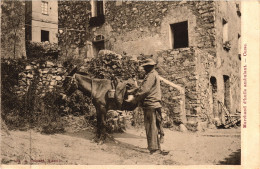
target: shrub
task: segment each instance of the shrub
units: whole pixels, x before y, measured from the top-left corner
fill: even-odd
[[[61,111],[60,106],[63,104],[62,99],[59,92],[59,88],[56,88],[55,90],[51,92],[47,92],[43,98],[41,100],[37,106],[39,111],[36,113],[38,113],[37,117],[38,117],[36,120],[40,126],[37,126],[40,128],[41,132],[48,134],[51,134],[64,131],[64,125],[61,119]]]
[[[52,43],[45,41],[47,42],[35,42],[27,41],[26,44],[27,58],[30,59],[43,59],[48,60],[57,59],[58,57],[58,44],[56,43]]]
[[[12,125],[16,127],[20,126],[22,123],[22,119],[19,118],[19,114],[20,116],[24,107],[23,106],[22,100],[24,100],[24,97],[19,98],[15,90],[15,86],[18,85],[19,76],[19,72],[23,71],[26,63],[21,60],[3,59],[1,61],[1,105],[2,111],[1,116],[8,126]]]
[[[49,92],[48,91],[42,99],[41,97],[41,103],[37,106],[39,111],[38,112],[38,117],[37,122],[42,125],[38,126],[38,127],[40,131],[47,134],[51,134],[64,131],[64,127],[65,125],[62,119],[63,116],[71,115],[78,116],[85,116],[85,119],[89,122],[87,123],[91,123],[96,120],[95,119],[95,114],[91,109],[91,104],[90,99],[86,96],[84,96],[81,92],[77,92],[73,93],[70,97],[64,99],[62,95],[60,94],[64,92],[61,87],[56,87],[53,91]]]

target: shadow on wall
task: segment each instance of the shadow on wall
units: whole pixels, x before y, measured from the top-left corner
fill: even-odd
[[[222,162],[221,160],[218,165],[241,165],[241,149],[238,149],[237,151],[230,154],[229,157],[225,158]]]

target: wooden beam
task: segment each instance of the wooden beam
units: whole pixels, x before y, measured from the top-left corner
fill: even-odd
[[[181,120],[184,123],[188,122],[187,121],[185,109],[185,88],[173,83],[173,82],[170,81],[160,76],[159,76],[161,81],[162,81],[167,84],[175,88],[180,92],[181,96],[180,104],[181,110],[180,114]]]

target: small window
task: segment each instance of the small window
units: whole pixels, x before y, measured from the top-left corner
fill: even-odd
[[[237,14],[240,18],[241,16],[240,5],[238,4],[236,4]]]
[[[41,30],[41,42],[49,41],[49,31]]]
[[[104,15],[103,1],[100,1],[92,0],[91,6],[92,5],[91,9],[92,13],[92,17],[96,17],[102,15]]]
[[[103,35],[98,35],[93,38],[93,42],[105,41],[103,40],[105,39]]]
[[[238,34],[238,57],[240,61],[241,59],[241,36],[242,35]]]
[[[42,14],[47,15],[48,15],[48,2],[43,1],[42,0],[41,5]]]
[[[180,48],[188,47],[188,22],[186,21],[184,22],[183,22],[172,24],[170,25],[172,38],[172,47],[173,49]]]
[[[224,19],[222,19],[223,31],[223,43],[224,43],[228,41],[228,22]]]
[[[103,12],[103,1],[97,1],[97,16],[105,14]]]

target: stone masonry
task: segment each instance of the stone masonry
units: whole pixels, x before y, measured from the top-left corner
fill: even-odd
[[[61,86],[63,81],[65,77],[64,76],[65,71],[64,67],[60,64],[57,64],[49,61],[44,62],[46,63],[39,64],[41,63],[32,62],[25,67],[25,71],[20,73],[19,76],[19,84],[17,87],[17,94],[21,95],[26,93],[34,78],[39,77],[39,80],[37,86],[37,91],[39,95],[43,96],[46,92],[51,91],[57,86]]]
[[[89,37],[88,24],[90,16],[90,11],[91,7],[89,3],[89,1],[77,1],[73,0],[75,1],[58,1],[58,15],[59,29],[59,33],[58,44],[60,48],[60,57],[79,57],[84,58],[87,54],[87,45],[86,43],[88,35]]]
[[[145,1],[126,1],[119,5],[114,1],[106,2],[106,22],[103,27],[97,28],[96,27],[92,28],[93,34],[103,34],[107,40],[106,46],[118,53],[126,52],[126,53],[139,55],[140,53],[156,55],[156,50],[165,50],[171,48],[169,37],[170,37],[170,29],[169,25],[177,22],[188,21],[189,42],[189,46],[192,46],[200,48],[216,56],[215,41],[215,36],[216,32],[215,23],[215,2],[209,1],[205,2],[197,1],[164,1],[160,2],[156,1],[151,2]]]

